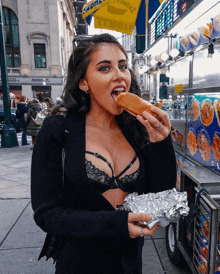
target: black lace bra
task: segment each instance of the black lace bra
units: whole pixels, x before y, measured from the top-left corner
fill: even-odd
[[[124,191],[127,192],[132,192],[136,189],[135,188],[140,172],[140,166],[134,173],[127,175],[126,175],[122,178],[118,178],[122,175],[132,166],[138,157],[136,154],[132,160],[122,172],[116,176],[113,175],[113,169],[111,165],[108,160],[98,153],[91,152],[89,151],[84,151],[87,153],[99,158],[107,163],[110,168],[112,173],[111,177],[103,171],[95,167],[92,163],[92,162],[85,159],[86,169],[87,175],[89,179],[92,183],[94,187],[98,188],[102,193],[109,189],[114,189],[119,188]]]

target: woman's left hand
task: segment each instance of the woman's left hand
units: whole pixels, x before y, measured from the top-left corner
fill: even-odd
[[[166,112],[157,107],[153,107],[152,106],[151,111],[155,113],[161,118],[162,122],[158,121],[158,119],[157,119],[146,111],[143,111],[142,115],[137,115],[136,117],[146,128],[148,132],[150,142],[158,142],[164,140],[169,134],[171,130],[171,125],[170,121]]]

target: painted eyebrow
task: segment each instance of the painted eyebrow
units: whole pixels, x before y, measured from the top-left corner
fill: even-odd
[[[108,60],[103,60],[96,64],[96,66],[97,66],[103,63],[108,63],[109,64],[112,62]],[[118,61],[120,62],[118,63],[127,62],[127,60],[126,59],[122,59]]]

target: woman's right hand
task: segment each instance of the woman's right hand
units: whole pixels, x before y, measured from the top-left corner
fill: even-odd
[[[143,225],[137,225],[137,223],[142,222],[147,222],[151,220],[152,219],[152,215],[143,213],[129,213],[128,216],[128,228],[129,234],[131,238],[135,238],[141,236],[148,236],[152,236],[156,230],[157,229],[161,226],[157,225],[154,225],[152,229],[150,229],[147,227]],[[143,229],[143,235],[142,234],[142,227]]]

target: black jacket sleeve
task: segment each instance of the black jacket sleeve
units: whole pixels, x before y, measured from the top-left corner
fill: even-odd
[[[31,119],[32,112],[32,108],[29,107],[27,111],[27,118],[26,116],[27,125],[30,123]]]
[[[128,235],[128,212],[124,211],[108,211],[104,210],[96,211],[81,209],[79,203],[76,208],[70,206],[66,206],[65,199],[66,194],[62,184],[62,158],[61,154],[64,143],[64,128],[63,126],[64,116],[57,115],[45,118],[44,122],[37,136],[33,150],[31,170],[31,197],[32,207],[34,211],[34,218],[37,225],[43,230],[48,233],[55,233],[70,236],[82,237]],[[77,197],[83,194],[74,193]]]
[[[174,188],[176,185],[176,159],[174,150],[171,139],[171,134],[167,138],[160,142],[153,143],[149,143],[144,149],[143,154],[145,161],[145,170],[147,174],[147,179],[144,190],[144,193],[154,192],[158,192]]]

